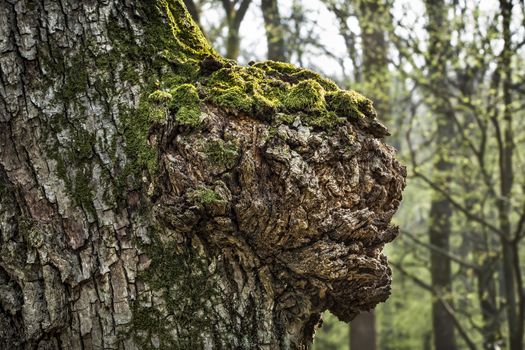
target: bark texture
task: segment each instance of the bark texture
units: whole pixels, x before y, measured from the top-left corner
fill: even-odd
[[[221,349],[307,349],[322,311],[329,309],[344,321],[388,298],[391,276],[381,247],[398,233],[389,223],[400,201],[406,171],[394,160],[394,150],[382,142],[386,129],[376,121],[370,102],[357,94],[340,91],[333,84],[306,70],[266,63],[244,68],[219,57],[208,45],[180,1],[1,1],[0,13],[0,347],[30,349]]]

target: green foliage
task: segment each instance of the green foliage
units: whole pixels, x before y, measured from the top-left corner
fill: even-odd
[[[347,324],[338,320],[337,317],[326,311],[322,316],[323,323],[321,328],[316,331],[313,346],[313,350],[344,350],[349,349],[349,329]]]

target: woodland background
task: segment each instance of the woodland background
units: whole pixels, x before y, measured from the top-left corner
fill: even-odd
[[[518,0],[186,0],[186,5],[214,47],[226,56],[247,65],[250,61],[270,59],[289,62],[321,72],[344,88],[357,90],[373,99],[380,120],[388,126],[392,134],[388,141],[399,150],[399,157],[408,167],[409,179],[401,209],[395,218],[402,231],[400,237],[385,248],[394,272],[391,298],[375,310],[375,316],[362,320],[368,335],[351,335],[347,326],[328,313],[314,343],[314,349],[437,349],[523,349],[525,306],[523,272],[525,265],[525,180],[524,171],[525,131],[525,1]]]

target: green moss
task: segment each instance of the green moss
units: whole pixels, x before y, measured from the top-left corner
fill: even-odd
[[[65,69],[63,70],[65,81],[61,88],[58,92],[57,97],[65,102],[73,101],[76,96],[86,90],[88,83],[88,75],[85,61],[83,53],[78,53],[70,60],[64,60],[63,62]]]
[[[325,98],[324,100],[325,91],[319,83],[311,79],[307,79],[291,87],[283,102],[284,107],[288,110],[293,112],[302,111],[310,112],[321,111],[325,105]]]
[[[79,164],[91,158],[93,153],[93,147],[96,141],[95,135],[88,132],[82,129],[77,129],[74,133],[73,144],[73,148],[71,152],[69,152],[69,161],[75,164]]]
[[[202,113],[201,113],[200,109],[196,108],[192,108],[186,107],[184,106],[179,109],[176,115],[176,120],[181,124],[189,126],[194,127],[200,124],[201,120],[200,118]]]
[[[28,246],[35,248],[39,248],[44,242],[44,235],[42,231],[38,226],[36,221],[29,217],[25,216],[21,216],[18,220],[18,231],[24,238],[25,242],[27,242]]]
[[[168,92],[160,90],[156,90],[148,96],[149,101],[153,102],[154,103],[166,105],[170,103],[172,100],[173,96]]]
[[[175,87],[171,92],[173,104],[177,107],[182,106],[187,106],[198,105],[200,104],[200,100],[198,92],[195,86],[191,84],[183,84]]]
[[[96,216],[96,211],[93,204],[93,191],[91,183],[91,171],[86,169],[79,169],[76,174],[73,184],[73,188],[71,191],[72,196],[77,204],[81,206],[87,211],[93,215]]]
[[[157,233],[153,234],[152,244],[144,247],[146,254],[153,257],[151,264],[147,270],[140,273],[140,278],[149,284],[157,294],[165,303],[165,314],[156,309],[148,307],[139,299],[132,306],[133,317],[129,333],[141,347],[141,349],[186,349],[193,348],[200,349],[204,347],[200,341],[202,332],[210,331],[213,325],[209,316],[214,299],[219,293],[216,277],[209,272],[209,262],[197,255],[195,250],[187,249],[177,241],[162,242],[158,236],[163,234],[161,227],[156,229]],[[168,320],[172,320],[177,324],[182,326],[176,338],[173,337],[172,328],[173,323]],[[151,343],[153,338],[157,339],[160,346],[156,347]]]
[[[189,194],[191,200],[196,204],[206,205],[207,204],[211,204],[222,200],[222,197],[218,193],[211,189],[203,187],[202,187],[195,190]]]
[[[368,99],[360,94],[354,91],[343,91],[338,91],[329,93],[325,96],[328,108],[336,112],[339,116],[347,118],[364,118],[367,116],[359,109],[366,106],[370,103]]]
[[[173,89],[171,94],[172,96],[172,104],[176,111],[175,119],[181,124],[194,127],[200,124],[201,120],[200,100],[197,89],[192,84],[182,84]]]
[[[297,116],[292,114],[281,113],[277,113],[279,114],[276,114],[275,119],[281,124],[292,124],[295,120]]]
[[[302,69],[297,72],[291,75],[300,81],[301,81],[309,79],[315,81],[319,84],[327,91],[335,91],[339,89],[337,85],[332,81],[328,79],[321,77],[319,74],[307,69]]]
[[[164,41],[164,45],[169,51],[185,58],[192,58],[201,59],[209,55],[218,56],[204,36],[198,26],[192,19],[183,2],[179,0],[172,1],[168,0],[159,0],[157,3],[158,8],[166,16],[171,32],[171,36],[166,36],[165,32],[160,37],[156,35],[161,28],[165,28],[164,24],[160,26],[156,25],[149,28],[153,33],[152,38],[160,39]]]
[[[322,77],[314,72],[285,63],[266,61],[247,67],[223,64],[217,64],[217,69],[207,76],[201,77],[199,81],[207,102],[227,110],[248,113],[267,122],[285,123],[292,124],[296,117],[300,117],[304,124],[319,128],[329,129],[344,122],[345,118],[353,118],[353,114],[361,114],[373,118],[373,110],[367,99],[352,91],[340,91],[335,83]]]
[[[328,79],[323,77],[319,74],[310,70],[295,66],[291,64],[287,63],[271,61],[265,61],[254,64],[253,67],[258,68],[264,71],[269,75],[274,76],[289,82],[296,83],[303,80],[310,79],[317,81],[326,91],[334,91],[339,89],[336,83]]]
[[[253,99],[241,87],[237,86],[233,86],[225,89],[217,88],[213,88],[210,92],[209,101],[218,106],[236,111],[248,113],[252,112]]]
[[[213,140],[207,141],[205,147],[204,151],[207,157],[212,163],[229,168],[233,167],[235,163],[238,156],[238,148],[236,144],[229,142],[225,143],[223,140],[219,139],[220,140]]]
[[[321,128],[332,128],[336,126],[345,123],[346,119],[338,116],[335,112],[331,111],[322,111],[324,112],[316,113],[312,114],[305,117],[308,125],[310,125]]]

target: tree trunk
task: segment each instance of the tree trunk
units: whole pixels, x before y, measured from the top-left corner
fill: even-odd
[[[364,92],[374,100],[374,106],[381,120],[388,122],[390,114],[390,75],[388,71],[388,46],[386,40],[387,29],[391,26],[388,22],[390,18],[387,4],[381,0],[358,0],[357,5],[358,20],[361,29],[362,51],[362,61],[361,72],[358,76],[365,80],[361,81]],[[373,309],[369,312],[360,314],[351,322],[350,350],[375,350],[377,341],[376,336],[376,318]]]
[[[240,53],[240,27],[243,20],[251,3],[251,0],[239,0],[241,2],[229,0],[222,0],[223,7],[225,12],[228,28],[226,43],[226,58],[237,60]]]
[[[359,74],[362,80],[363,91],[368,94],[371,93],[374,101],[374,106],[382,120],[386,121],[389,115],[391,79],[388,68],[389,55],[388,44],[386,38],[388,29],[392,27],[391,18],[389,12],[391,6],[387,1],[381,0],[357,0],[357,10],[359,25],[361,30],[362,50],[362,57],[361,74]]]
[[[450,172],[453,167],[451,160],[452,144],[454,132],[452,113],[447,106],[447,85],[446,80],[448,52],[450,44],[447,26],[447,8],[442,0],[438,1],[426,1],[426,8],[429,19],[427,29],[429,36],[428,63],[429,69],[429,78],[434,88],[430,102],[437,119],[436,158],[434,165],[434,180],[446,191],[450,190]],[[451,296],[452,290],[451,261],[446,255],[432,249],[430,253],[432,289],[440,295],[433,301],[432,310],[434,345],[436,350],[452,350],[456,349],[453,318],[442,301],[451,304],[452,300]],[[450,243],[452,204],[437,191],[432,201],[429,216],[430,223],[429,232],[429,243],[445,252],[450,251]]]
[[[376,350],[376,329],[375,325],[376,321],[374,312],[363,312],[358,315],[351,323],[350,330],[350,350]]]
[[[493,120],[498,137],[499,163],[500,189],[500,196],[497,201],[498,214],[500,230],[503,234],[501,238],[502,252],[502,269],[504,285],[504,293],[509,334],[509,350],[523,349],[523,345],[525,309],[523,287],[521,283],[521,267],[518,255],[518,249],[519,240],[513,238],[511,222],[513,195],[512,190],[514,181],[513,164],[515,142],[514,140],[511,87],[512,83],[512,56],[514,52],[511,37],[511,27],[513,7],[513,0],[499,0],[502,22],[502,31],[504,44],[500,59],[503,93],[503,119],[501,123],[497,120]]]
[[[389,222],[399,203],[406,171],[393,159],[394,151],[382,142],[386,130],[377,122],[369,101],[357,94],[338,90],[333,83],[305,70],[264,64],[241,68],[215,54],[187,13],[182,0],[49,2],[1,0],[0,11],[0,348],[43,349],[123,349],[174,348],[307,349],[322,311],[328,309],[345,321],[388,297],[391,272],[380,249],[398,233]]]
[[[228,31],[226,45],[226,57],[232,59],[237,60],[239,56],[240,52],[240,40],[239,29],[232,25],[228,25]]]
[[[278,0],[261,0],[261,7],[265,24],[265,29],[266,33],[268,50],[267,57],[270,60],[286,62],[284,38],[283,27],[282,28],[281,18],[279,13]]]

